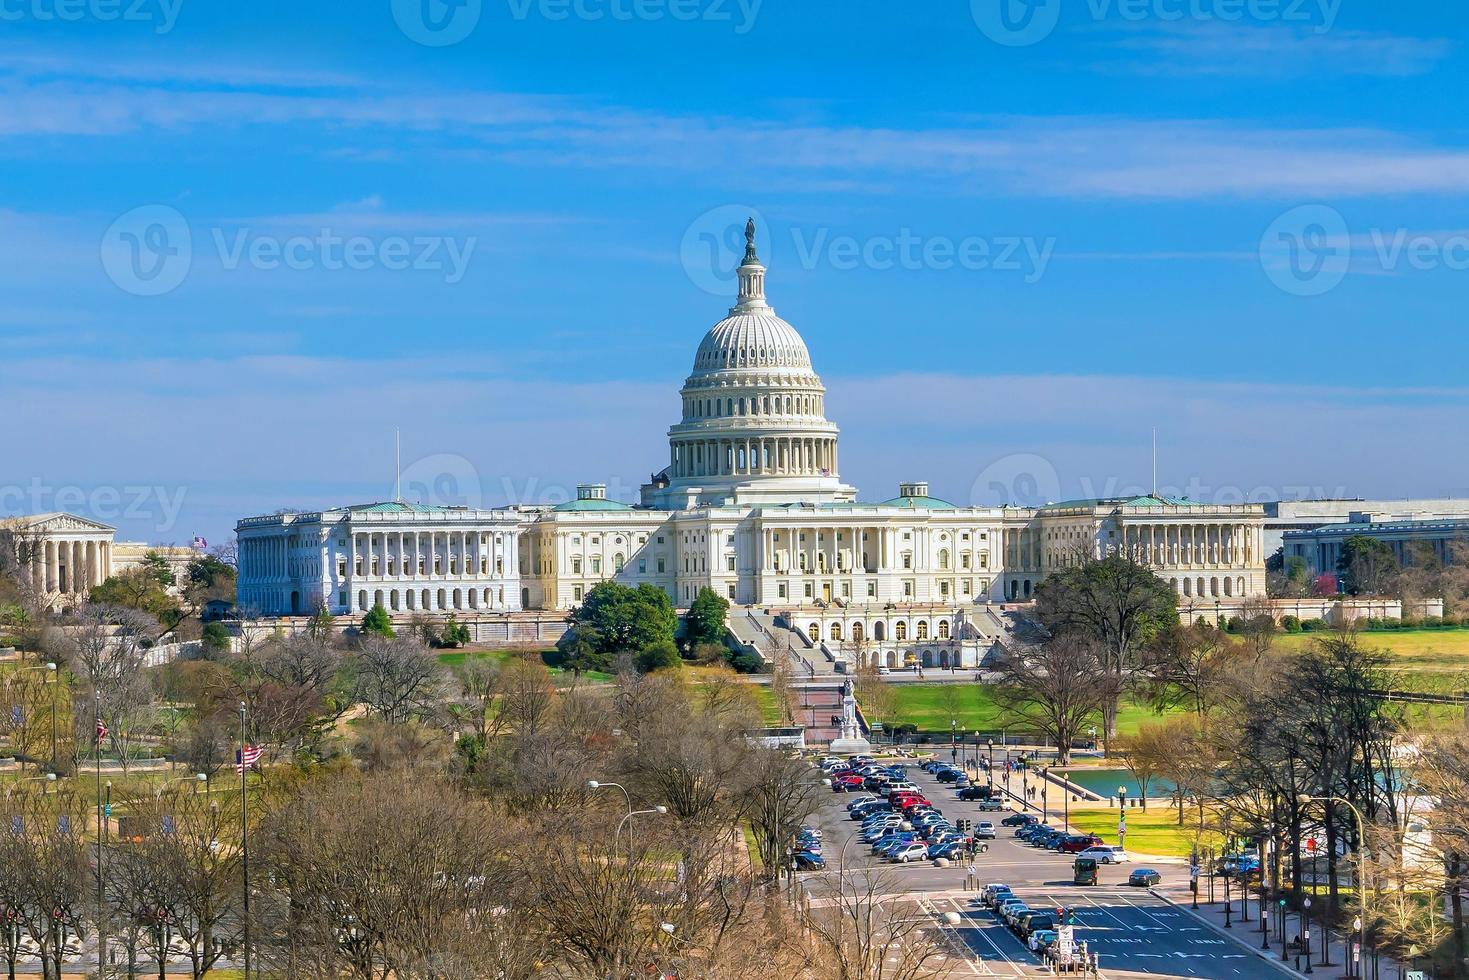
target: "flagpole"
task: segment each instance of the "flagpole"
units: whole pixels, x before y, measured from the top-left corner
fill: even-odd
[[[95,761],[95,773],[97,797],[97,870],[98,974],[99,980],[106,980],[106,951],[107,945],[105,903],[104,853],[103,842],[106,815],[103,808],[100,757],[103,736],[100,715],[100,690],[94,690],[94,732],[96,740]]]
[[[241,820],[243,879],[243,980],[249,980],[251,966],[250,905],[248,853],[247,797],[246,764],[246,705],[243,699],[240,703],[240,722],[241,744],[240,754],[241,808],[240,816]]]

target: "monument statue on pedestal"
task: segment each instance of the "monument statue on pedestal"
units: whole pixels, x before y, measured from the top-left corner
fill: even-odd
[[[842,712],[838,738],[831,743],[830,750],[836,754],[851,754],[869,751],[871,747],[870,742],[862,736],[858,718],[852,680],[848,677],[843,684]]]

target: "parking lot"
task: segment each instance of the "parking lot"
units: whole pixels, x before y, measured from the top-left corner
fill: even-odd
[[[1157,869],[1163,877],[1162,889],[1187,883],[1187,868],[1184,864],[1139,862],[1100,868],[1098,887],[1072,885],[1072,856],[1033,848],[1013,838],[1013,829],[999,826],[1000,820],[1018,809],[1018,802],[1002,813],[981,812],[977,802],[959,801],[954,789],[913,766],[907,775],[949,819],[992,820],[999,835],[973,863],[977,884],[1005,883],[1033,908],[1070,908],[1076,912],[1075,940],[1099,952],[1101,975],[1112,978],[1153,977],[1231,978],[1282,975],[1278,969],[1173,906],[1150,889],[1126,885],[1128,873],[1140,864]],[[943,869],[923,862],[906,864],[881,864],[881,891],[910,897],[941,923],[945,913],[958,913],[959,925],[942,927],[952,957],[966,961],[965,971],[975,976],[1030,977],[1053,975],[991,911],[980,908],[976,893],[965,890],[969,871],[964,861]],[[828,869],[802,876],[814,898],[838,875],[858,876],[879,865],[857,833],[859,825],[848,818],[845,804],[860,793],[834,794],[819,814]],[[1053,808],[1049,822],[1059,825],[1062,814]]]

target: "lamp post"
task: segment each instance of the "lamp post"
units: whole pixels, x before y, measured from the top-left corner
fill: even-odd
[[[1231,876],[1226,872],[1224,876],[1224,895],[1226,910],[1224,929],[1232,929],[1232,903],[1230,893],[1230,880]]]
[[[951,762],[957,762],[957,752],[956,733],[957,721],[951,718]]]
[[[1337,796],[1308,796],[1302,796],[1302,802],[1340,803],[1349,808],[1357,822],[1359,851],[1358,866],[1359,915],[1354,920],[1354,930],[1358,933],[1359,949],[1365,951],[1365,921],[1362,916],[1366,913],[1365,862],[1368,857],[1363,816],[1358,808],[1348,800]],[[1325,952],[1323,943],[1323,966],[1329,957]]]
[[[987,739],[988,759],[987,781],[992,793],[994,784],[993,775],[993,768],[994,758],[993,754],[994,746],[994,742],[992,738]]]
[[[1304,973],[1313,974],[1310,929],[1310,911],[1312,904],[1312,900],[1309,896],[1303,899],[1304,924],[1302,936],[1304,951],[1306,955],[1306,964]]]
[[[1355,957],[1352,956],[1350,950],[1348,956],[1348,976],[1361,977],[1363,973],[1365,945],[1361,938],[1364,928],[1363,918],[1359,915],[1353,919],[1353,930],[1359,934],[1359,940]]]
[[[1041,783],[1042,800],[1041,819],[1043,823],[1048,819],[1048,768],[1043,766],[1039,771]]]
[[[58,758],[57,741],[57,689],[59,678],[58,664],[54,661],[46,663],[46,668],[49,672],[51,685],[51,765],[53,772],[57,767]]]
[[[587,786],[594,791],[602,788],[615,787],[623,793],[629,811],[619,822],[614,834],[614,848],[616,848],[623,824],[627,824],[629,831],[629,863],[633,862],[634,846],[633,827],[631,823],[632,818],[637,815],[654,814],[667,814],[667,806],[660,805],[644,810],[634,810],[630,795],[624,786],[618,783],[610,782],[603,783],[596,780],[587,780]]]

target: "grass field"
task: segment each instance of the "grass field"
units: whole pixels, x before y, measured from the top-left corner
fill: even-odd
[[[948,731],[951,720],[958,720],[958,729],[992,731],[1002,729],[1010,719],[994,701],[991,687],[974,683],[893,685],[897,706],[896,716],[891,721],[898,724],[913,724],[926,731]],[[1134,733],[1143,722],[1158,720],[1160,716],[1147,705],[1136,701],[1125,701],[1119,713],[1118,721],[1119,733]]]
[[[1129,808],[1127,818],[1126,851],[1151,855],[1181,857],[1188,856],[1196,844],[1200,846],[1219,846],[1223,840],[1217,832],[1205,829],[1200,837],[1196,810],[1186,806],[1184,826],[1180,827],[1177,822],[1177,810],[1171,807],[1155,807],[1145,811]],[[1069,823],[1080,832],[1097,834],[1110,844],[1117,842],[1118,815],[1116,809],[1072,809]]]
[[[1458,629],[1417,630],[1364,632],[1358,635],[1364,646],[1385,652],[1391,659],[1393,667],[1404,673],[1403,682],[1411,688],[1437,691],[1446,683],[1454,683],[1458,674],[1469,674],[1469,630]],[[1313,640],[1331,634],[1313,633],[1282,634],[1276,641],[1277,648],[1283,650],[1302,650],[1308,648]]]
[[[438,654],[438,659],[440,663],[452,669],[462,667],[468,660],[490,659],[502,664],[509,660],[525,656],[535,656],[522,652],[499,650],[457,650]],[[550,670],[551,674],[559,680],[570,680],[573,673],[560,666],[559,655],[555,650],[540,651],[539,658]],[[581,681],[593,683],[608,683],[614,679],[612,674],[599,671],[584,671],[581,675]]]

